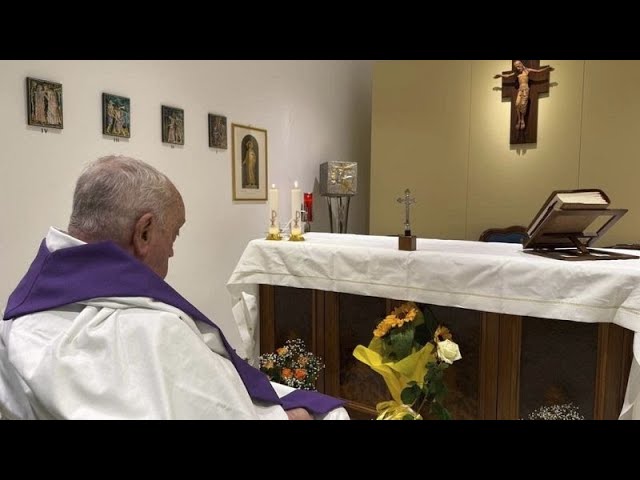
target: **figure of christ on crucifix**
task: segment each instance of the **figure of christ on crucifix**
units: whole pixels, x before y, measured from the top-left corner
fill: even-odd
[[[502,98],[510,98],[512,103],[511,114],[510,144],[537,143],[537,115],[538,97],[540,93],[549,93],[549,72],[554,69],[548,65],[539,68],[539,60],[513,60],[513,70],[496,74],[493,78],[502,78]]]

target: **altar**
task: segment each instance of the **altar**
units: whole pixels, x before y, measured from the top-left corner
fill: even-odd
[[[353,417],[370,418],[376,402],[388,399],[384,383],[350,355],[357,343],[368,344],[373,329],[397,301],[412,301],[427,305],[443,323],[450,327],[461,348],[463,359],[448,371],[448,384],[454,417],[492,419],[522,418],[538,405],[571,401],[580,405],[586,418],[605,419],[617,418],[622,413],[630,416],[639,387],[630,384],[629,405],[623,403],[633,356],[633,335],[640,330],[640,260],[618,260],[594,262],[566,262],[524,254],[521,245],[452,240],[418,239],[416,251],[399,251],[396,237],[316,233],[307,233],[305,242],[254,240],[249,243],[227,283],[233,302],[233,312],[249,359],[255,361],[260,353],[273,351],[288,338],[301,337],[314,352],[324,358],[327,367],[317,386],[321,391],[347,399]],[[640,345],[636,342],[635,359],[640,358]],[[640,368],[634,360],[632,371]]]

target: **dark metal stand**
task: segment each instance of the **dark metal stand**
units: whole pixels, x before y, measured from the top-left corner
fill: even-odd
[[[330,229],[331,233],[346,233],[347,231],[348,218],[351,196],[344,195],[346,196],[327,196],[328,207],[330,223]]]

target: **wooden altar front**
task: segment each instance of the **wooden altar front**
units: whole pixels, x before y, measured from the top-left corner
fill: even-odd
[[[591,324],[503,314],[429,305],[438,320],[448,326],[459,344],[463,358],[447,370],[445,377],[449,391],[445,405],[456,419],[525,419],[536,407],[573,402],[586,419],[617,419],[623,402],[632,355],[633,332],[614,324],[604,323]],[[357,344],[369,344],[374,327],[398,302],[390,299],[317,290],[275,286],[262,284],[260,288],[260,353],[272,352],[289,338],[302,338],[313,352],[323,357],[326,367],[318,382],[319,391],[346,399],[351,418],[363,419],[375,417],[375,404],[390,398],[382,377],[355,359],[351,353]]]

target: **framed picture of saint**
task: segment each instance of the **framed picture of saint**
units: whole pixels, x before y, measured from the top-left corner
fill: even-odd
[[[28,77],[26,78],[27,90],[27,117],[28,125],[39,126],[49,128],[63,129],[63,103],[62,84]]]
[[[162,105],[162,142],[171,144],[184,145],[184,110],[182,109]]]
[[[236,124],[232,124],[232,164],[233,200],[242,201],[267,200],[267,187],[268,183],[267,172],[267,131],[264,129]]]
[[[102,93],[103,107],[103,120],[102,124],[103,134],[117,137],[130,138],[131,132],[131,128],[130,121],[131,117],[130,100],[129,98],[106,93]]]

